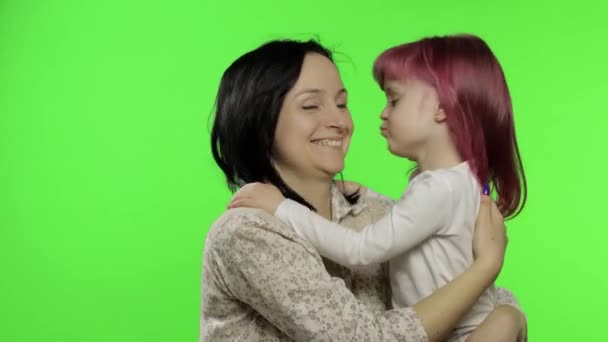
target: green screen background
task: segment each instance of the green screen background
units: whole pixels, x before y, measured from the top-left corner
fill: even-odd
[[[350,105],[356,128],[344,175],[396,198],[405,187],[408,163],[389,154],[378,132],[379,115],[384,99],[371,77],[371,63],[383,49],[428,35],[469,32],[485,38],[504,66],[513,97],[518,137],[529,184],[529,199],[523,214],[508,223],[510,241],[506,263],[497,283],[514,290],[528,315],[530,341],[608,341],[605,317],[608,290],[605,206],[606,86],[606,6],[603,2],[446,1],[242,1],[66,1],[1,0],[0,13],[0,341],[196,341],[198,334],[202,248],[208,227],[223,211],[230,195],[209,151],[210,113],[221,73],[237,56],[272,38],[317,38],[341,54],[336,57],[350,95]]]

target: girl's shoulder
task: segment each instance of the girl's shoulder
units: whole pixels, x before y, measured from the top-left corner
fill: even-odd
[[[434,187],[444,188],[450,192],[458,192],[469,189],[476,188],[477,186],[477,181],[474,175],[470,169],[467,163],[462,163],[452,167],[420,172],[410,181],[410,186],[418,184],[423,184],[427,186]]]

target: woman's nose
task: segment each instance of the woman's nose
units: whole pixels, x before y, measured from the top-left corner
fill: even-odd
[[[337,128],[341,130],[343,130],[347,128],[347,123],[346,119],[342,118],[335,118],[329,122],[329,126],[333,128]]]

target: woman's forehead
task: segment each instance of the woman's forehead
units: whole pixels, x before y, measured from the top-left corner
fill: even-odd
[[[335,64],[325,57],[317,54],[310,54],[305,57],[300,74],[292,90],[295,94],[308,91],[320,94],[324,93],[335,94],[344,90],[344,86],[341,78]]]

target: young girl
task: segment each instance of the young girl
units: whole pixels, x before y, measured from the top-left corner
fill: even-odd
[[[263,184],[248,185],[235,195],[230,207],[253,206],[267,210],[289,224],[318,250],[321,255],[346,266],[363,265],[388,261],[392,291],[392,303],[394,307],[412,306],[466,270],[473,261],[472,246],[473,229],[478,210],[483,184],[491,184],[497,195],[497,205],[506,218],[512,217],[521,211],[526,199],[526,183],[515,136],[511,100],[503,72],[497,59],[484,41],[470,34],[428,38],[391,48],[380,55],[373,66],[374,77],[387,97],[387,104],[382,113],[381,133],[386,137],[391,153],[415,161],[417,169],[406,191],[385,217],[357,232],[328,221],[294,201],[285,199],[275,187]],[[451,334],[449,341],[515,341],[518,336],[500,336],[490,324],[482,324],[493,309],[494,288],[490,286]],[[365,196],[380,196],[367,188],[360,192]]]

